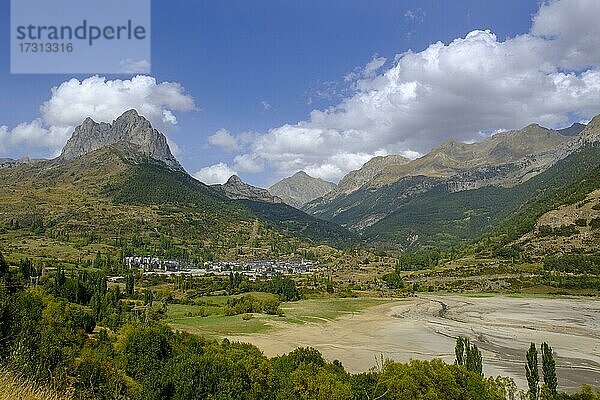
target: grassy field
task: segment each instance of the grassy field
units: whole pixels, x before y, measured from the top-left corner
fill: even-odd
[[[284,321],[291,323],[324,323],[351,314],[359,312],[367,308],[390,302],[390,299],[374,298],[333,298],[329,299],[317,299],[303,300],[296,302],[284,303],[281,307],[285,314]]]
[[[34,384],[12,372],[4,368],[0,368],[0,400],[67,400],[72,396],[62,395],[49,389]]]
[[[174,329],[211,337],[225,337],[231,335],[239,335],[268,332],[275,329],[282,324],[293,324],[324,323],[353,313],[357,313],[365,309],[391,301],[391,299],[371,298],[333,298],[329,299],[314,299],[283,303],[280,308],[286,315],[282,317],[262,314],[253,314],[251,319],[245,321],[241,315],[229,316],[223,315],[222,311],[209,306],[169,305],[167,313],[167,321]],[[207,303],[216,302],[226,302],[226,296],[205,297]],[[214,313],[204,317],[200,316],[202,312],[206,313],[209,307]]]
[[[174,329],[209,337],[225,337],[229,335],[233,335],[257,333],[263,333],[275,328],[268,323],[277,317],[262,315],[254,315],[250,320],[244,320],[241,315],[230,316],[218,315],[212,315],[205,317],[187,317],[170,319],[168,322]]]

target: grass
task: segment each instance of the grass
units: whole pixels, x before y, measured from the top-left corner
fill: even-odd
[[[0,368],[0,400],[66,400],[70,398],[59,394],[47,388],[37,386],[26,380],[20,377],[16,374],[4,368]]]
[[[297,302],[283,303],[281,307],[285,314],[285,321],[292,323],[325,323],[347,315],[356,313],[368,308],[390,302],[390,299],[374,298],[333,298],[329,299],[318,299],[302,300]]]
[[[240,335],[258,333],[264,333],[274,328],[268,323],[276,317],[255,314],[252,319],[246,320],[242,319],[242,315],[229,316],[219,315],[213,315],[205,317],[192,317],[174,318],[169,320],[169,325],[175,329],[204,336],[215,337],[223,337],[231,335]]]
[[[329,299],[317,299],[303,300],[295,302],[283,303],[280,308],[286,313],[284,317],[260,314],[253,314],[253,318],[244,321],[241,315],[227,316],[220,314],[210,315],[205,317],[197,316],[185,316],[199,311],[204,306],[175,305],[169,305],[167,313],[168,322],[174,329],[211,337],[219,337],[264,333],[277,329],[277,325],[284,323],[298,324],[313,323],[326,323],[347,315],[359,312],[367,308],[390,302],[390,299],[372,298],[333,298]],[[212,296],[206,298],[208,302],[216,300],[226,302],[222,298],[227,296]]]

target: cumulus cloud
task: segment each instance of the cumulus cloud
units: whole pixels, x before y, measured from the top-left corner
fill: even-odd
[[[194,101],[178,83],[167,82],[157,83],[154,77],[140,75],[128,80],[108,80],[104,77],[94,76],[81,81],[72,79],[52,88],[50,99],[43,103],[40,108],[41,117],[31,122],[21,124],[11,130],[6,127],[0,131],[0,153],[5,155],[19,152],[23,155],[32,153],[56,156],[75,128],[88,116],[99,122],[111,122],[124,112],[133,108],[146,118],[158,129],[165,133],[171,132],[178,123],[173,111],[189,111],[194,109]],[[170,140],[173,151],[177,154],[178,146]]]
[[[42,117],[47,124],[61,126],[75,126],[80,123],[88,116],[97,121],[110,122],[129,109],[134,108],[154,125],[167,131],[178,123],[171,111],[191,111],[194,107],[194,102],[192,97],[186,94],[182,86],[177,83],[169,82],[157,83],[154,77],[142,75],[138,75],[129,80],[108,80],[104,77],[94,76],[81,81],[73,78],[52,89],[52,97],[41,106]]]
[[[211,145],[219,147],[227,151],[233,152],[239,150],[240,144],[238,138],[233,135],[225,129],[220,129],[214,134],[208,137],[208,141]]]
[[[222,184],[226,182],[232,175],[237,175],[237,172],[229,167],[226,163],[220,163],[216,164],[202,168],[198,171],[193,174],[194,177],[200,181],[208,185],[217,184]]]
[[[481,132],[493,132],[501,128],[514,129],[535,122],[551,127],[563,126],[572,118],[584,120],[600,112],[600,25],[596,22],[600,11],[600,2],[593,0],[563,0],[543,3],[532,21],[530,32],[501,41],[489,30],[475,30],[446,44],[438,42],[419,52],[410,51],[397,55],[390,67],[384,69],[385,59],[377,57],[345,80],[353,81],[353,92],[336,105],[324,110],[313,110],[307,120],[276,127],[257,137],[249,147],[251,156],[266,161],[281,177],[302,169],[325,179],[338,179],[372,155],[394,153],[415,157],[425,153],[445,140],[452,139],[467,142],[481,140]]]
[[[252,173],[257,173],[262,172],[264,168],[262,163],[260,159],[255,155],[245,154],[237,155],[234,159],[234,168],[239,171],[243,172]]]

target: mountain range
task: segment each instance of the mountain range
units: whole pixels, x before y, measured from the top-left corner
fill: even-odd
[[[536,242],[544,215],[584,200],[600,186],[600,115],[587,125],[577,124],[562,130],[552,130],[533,124],[519,130],[502,132],[476,143],[445,142],[429,153],[415,160],[396,155],[375,157],[358,170],[350,172],[336,185],[311,176],[301,171],[265,189],[253,187],[234,175],[225,184],[208,186],[188,175],[170,151],[166,138],[134,110],[129,110],[111,123],[98,123],[89,118],[76,128],[58,158],[51,160],[0,160],[0,235],[17,235],[21,240],[10,240],[16,253],[28,254],[32,247],[43,254],[49,248],[59,252],[59,258],[90,257],[109,243],[120,243],[124,252],[147,251],[205,259],[209,257],[265,257],[274,252],[280,254],[320,244],[400,249],[447,248],[464,245],[487,235],[500,235],[502,240]],[[596,229],[578,230],[586,239],[578,242],[595,241]],[[597,209],[591,208],[585,216],[587,223],[593,223]],[[566,217],[565,224],[574,224]]]
[[[462,197],[477,196],[487,192],[521,186],[533,178],[543,173],[587,144],[596,142],[600,133],[599,125],[600,117],[595,117],[588,126],[576,124],[564,130],[556,131],[533,124],[519,130],[498,133],[480,142],[468,144],[450,141],[444,143],[426,155],[415,160],[408,160],[398,156],[377,157],[367,163],[359,170],[346,175],[334,191],[305,205],[303,211],[350,228],[373,240],[384,239],[405,244],[422,242],[430,233],[410,228],[411,224],[419,225],[418,218],[429,219],[427,215],[415,214],[407,221],[409,215],[419,210],[427,213],[426,206],[434,199],[447,203],[449,209],[453,207],[452,200]],[[445,210],[440,206],[438,220],[450,226],[462,226],[455,220],[446,220],[447,216],[452,214],[450,209]],[[448,238],[444,241],[454,242],[469,239],[481,234],[484,229],[479,228],[462,238]],[[444,231],[443,227],[438,226],[434,229]],[[468,214],[473,209],[463,211]],[[348,180],[354,184],[347,185]]]

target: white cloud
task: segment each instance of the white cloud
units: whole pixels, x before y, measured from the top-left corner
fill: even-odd
[[[236,151],[240,149],[240,144],[238,138],[233,135],[225,129],[220,129],[214,134],[209,137],[208,140],[209,143],[214,146],[220,147],[225,150],[231,152]]]
[[[62,127],[52,126],[48,128],[43,126],[43,122],[39,119],[32,120],[34,121],[22,123],[11,129],[6,126],[0,127],[0,155],[6,155],[17,148],[23,153],[20,155],[27,155],[38,156],[40,153],[36,151],[40,148],[52,150],[51,156],[55,157],[60,154],[60,150],[73,131],[68,127]]]
[[[129,58],[126,59],[119,62],[120,72],[128,74],[141,73],[150,73],[150,65],[149,61],[144,59],[136,61]]]
[[[381,57],[376,56],[378,55],[374,55],[372,59],[365,67],[363,71],[363,76],[367,78],[372,78],[375,74],[375,73],[381,69],[385,63],[387,58]]]
[[[349,83],[353,82],[357,80],[367,78],[371,78],[375,76],[376,72],[380,70],[383,66],[387,60],[385,57],[381,57],[376,54],[372,56],[372,59],[362,68],[358,67],[349,73],[344,76],[344,82]],[[334,89],[337,85],[334,83],[330,83]],[[346,90],[335,88],[339,91],[343,92]]]
[[[139,75],[129,80],[108,80],[104,77],[94,76],[81,81],[74,79],[64,82],[51,90],[51,98],[42,104],[40,108],[41,117],[31,122],[21,124],[11,130],[7,128],[0,132],[0,154],[15,154],[24,155],[33,152],[37,154],[54,155],[58,154],[76,126],[80,124],[88,116],[99,122],[111,122],[124,112],[133,108],[150,121],[154,127],[167,134],[178,123],[173,111],[189,111],[194,109],[194,101],[178,83],[167,82],[157,83],[154,77]],[[177,152],[178,147],[170,140],[173,152]]]
[[[258,173],[263,171],[264,167],[262,161],[255,155],[245,154],[237,155],[234,159],[234,168],[239,171],[243,172],[252,173]]]
[[[413,160],[422,156],[423,156],[423,154],[415,151],[407,150],[402,150],[404,151],[399,151],[398,154],[406,158]]]
[[[67,126],[75,126],[81,123],[85,117],[89,116],[96,121],[110,122],[129,109],[135,109],[152,123],[156,128],[168,131],[176,124],[176,120],[171,111],[191,111],[194,107],[194,102],[192,97],[186,94],[182,86],[177,83],[167,82],[157,83],[155,78],[149,76],[139,75],[129,80],[108,80],[104,77],[94,76],[81,81],[73,78],[52,89],[52,97],[41,106],[41,113],[44,120],[48,125]]]
[[[229,167],[226,163],[220,163],[216,164],[202,168],[198,171],[193,174],[194,177],[200,181],[208,185],[217,184],[222,184],[226,182],[232,175],[237,175],[237,172]]]
[[[476,30],[447,44],[437,42],[420,52],[409,51],[396,56],[393,65],[386,69],[382,58],[375,57],[367,66],[346,76],[344,80],[353,82],[353,92],[336,105],[324,110],[313,110],[307,120],[276,127],[256,138],[250,147],[252,154],[267,162],[281,177],[302,169],[324,178],[338,179],[354,167],[360,159],[379,153],[392,153],[415,157],[427,152],[445,140],[452,139],[466,142],[481,140],[480,132],[492,132],[500,128],[515,129],[534,122],[551,127],[562,126],[573,117],[584,120],[600,112],[600,26],[597,22],[600,12],[600,3],[596,0],[563,0],[543,3],[538,13],[533,17],[531,32],[501,41],[490,31]]]

